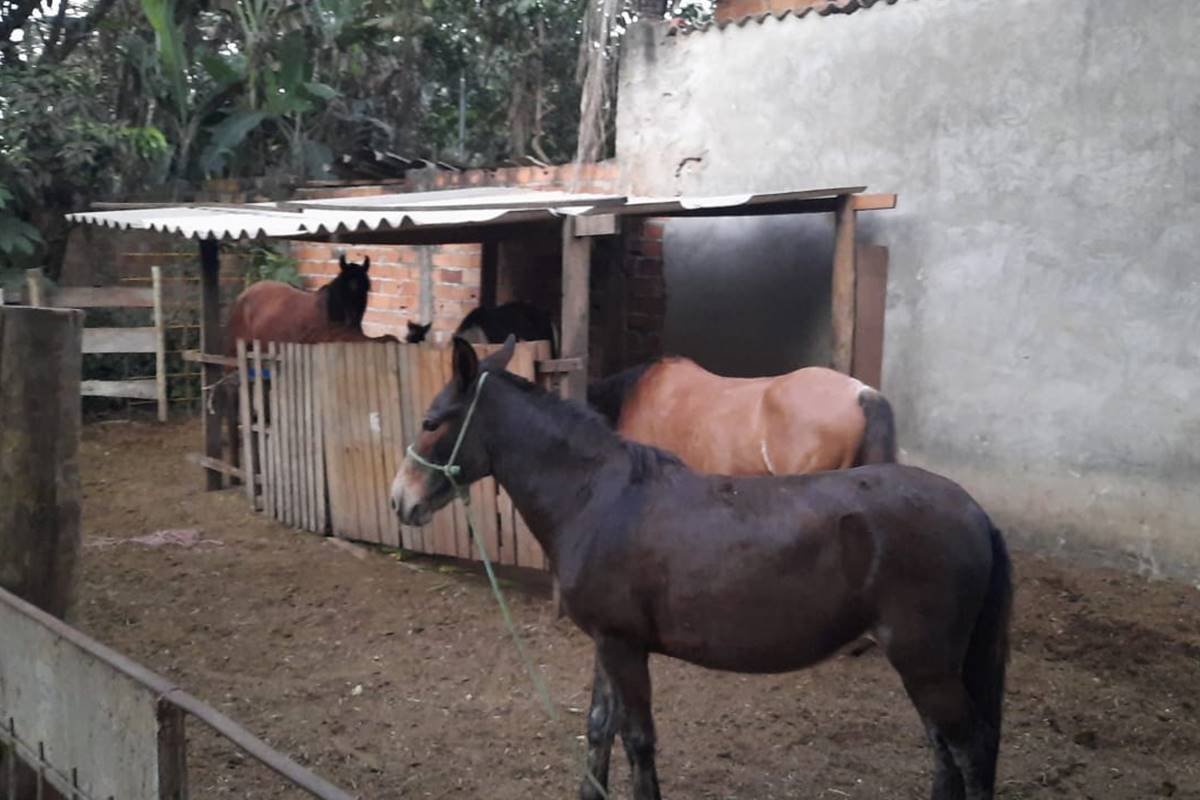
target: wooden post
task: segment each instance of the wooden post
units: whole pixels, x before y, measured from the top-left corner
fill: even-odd
[[[161,267],[157,266],[152,266],[153,319],[155,332],[156,382],[156,393],[159,422],[166,422],[168,417],[168,403],[167,390],[165,324],[162,299]]]
[[[0,586],[53,615],[62,618],[69,607],[80,544],[80,491],[78,456],[81,423],[82,311],[17,307],[0,308]]]
[[[45,281],[43,273],[40,268],[26,269],[27,301],[27,305],[38,307],[43,307],[47,306],[45,292]]]
[[[563,220],[562,237],[562,268],[561,331],[561,358],[579,358],[582,365],[580,369],[567,374],[561,385],[564,397],[586,402],[588,369],[589,301],[590,266],[592,238],[577,236],[574,217],[567,217]]]
[[[851,373],[853,365],[856,289],[856,245],[855,241],[856,213],[852,195],[843,195],[838,198],[836,215],[832,278],[832,365],[834,369],[847,374]]]
[[[877,245],[862,245],[858,247],[857,266],[854,348],[851,375],[877,389],[881,389],[888,260],[888,248]]]
[[[208,354],[223,354],[220,329],[219,242],[214,239],[203,239],[199,246],[201,273],[201,352]],[[205,456],[219,461],[222,455],[220,406],[215,402],[204,402],[202,410],[202,416]],[[222,367],[205,362],[202,367],[202,386],[211,387],[222,377]],[[221,489],[223,477],[220,471],[206,467],[206,488],[211,491]]]

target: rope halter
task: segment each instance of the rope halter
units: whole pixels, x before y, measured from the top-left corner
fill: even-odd
[[[438,464],[428,460],[417,453],[415,449],[415,443],[409,445],[406,451],[407,455],[417,463],[427,469],[443,474],[465,504],[469,504],[469,495],[465,491],[465,487],[459,484],[457,477],[461,475],[463,469],[456,462],[466,434],[474,415],[484,384],[490,372],[482,372],[476,384],[475,391],[449,458],[445,464]]]

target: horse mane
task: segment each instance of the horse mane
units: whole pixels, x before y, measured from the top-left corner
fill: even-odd
[[[621,450],[629,457],[631,466],[630,479],[632,483],[641,483],[675,469],[685,469],[684,464],[676,455],[664,450],[625,439],[617,434],[603,416],[585,404],[563,399],[521,376],[503,371],[495,374],[506,383],[523,392],[553,429],[553,433],[577,446],[602,453],[606,450]]]
[[[625,401],[629,393],[638,383],[647,371],[658,362],[651,361],[628,368],[588,385],[587,392],[588,405],[601,414],[613,428],[617,427]]]
[[[316,291],[320,296],[330,322],[354,329],[359,329],[367,307],[367,296],[370,290],[370,276],[363,275],[368,291],[360,298],[350,296],[345,287],[348,278],[347,273],[343,271],[331,281]]]

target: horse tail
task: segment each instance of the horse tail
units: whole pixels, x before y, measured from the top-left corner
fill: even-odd
[[[991,571],[983,604],[975,623],[968,646],[963,671],[963,680],[976,711],[988,725],[988,754],[993,763],[998,751],[1006,673],[1009,650],[1009,630],[1013,592],[1012,586],[1011,563],[1002,533],[988,520],[992,559]]]
[[[858,395],[858,402],[865,419],[865,424],[855,461],[855,466],[879,463],[895,463],[897,459],[894,414],[890,403],[879,391],[865,386]]]

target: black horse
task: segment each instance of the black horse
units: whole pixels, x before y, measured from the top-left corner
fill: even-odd
[[[455,335],[478,344],[500,344],[511,334],[521,341],[536,341],[543,340],[552,342],[552,352],[558,354],[557,334],[550,316],[536,305],[522,301],[513,301],[494,307],[477,307],[467,314],[456,329]],[[432,324],[420,325],[409,321],[406,340],[409,344],[423,342]]]
[[[426,411],[422,432],[394,478],[390,501],[404,524],[421,525],[455,496],[446,474],[427,465],[445,465],[454,450],[463,486],[491,474],[510,496],[551,562],[568,616],[596,642],[596,671],[587,729],[590,778],[581,786],[581,798],[593,800],[607,783],[612,740],[619,730],[630,761],[635,800],[659,799],[648,656],[656,652],[715,669],[749,673],[785,672],[815,665],[867,631],[874,635],[899,675],[927,730],[935,754],[933,800],[989,800],[993,797],[1001,724],[1012,588],[1008,555],[1001,535],[978,504],[956,483],[917,468],[887,463],[800,476],[738,478],[695,474],[665,451],[623,440],[594,412],[504,371],[515,347],[511,336],[503,348],[480,363],[470,343],[454,339],[453,376]]]

